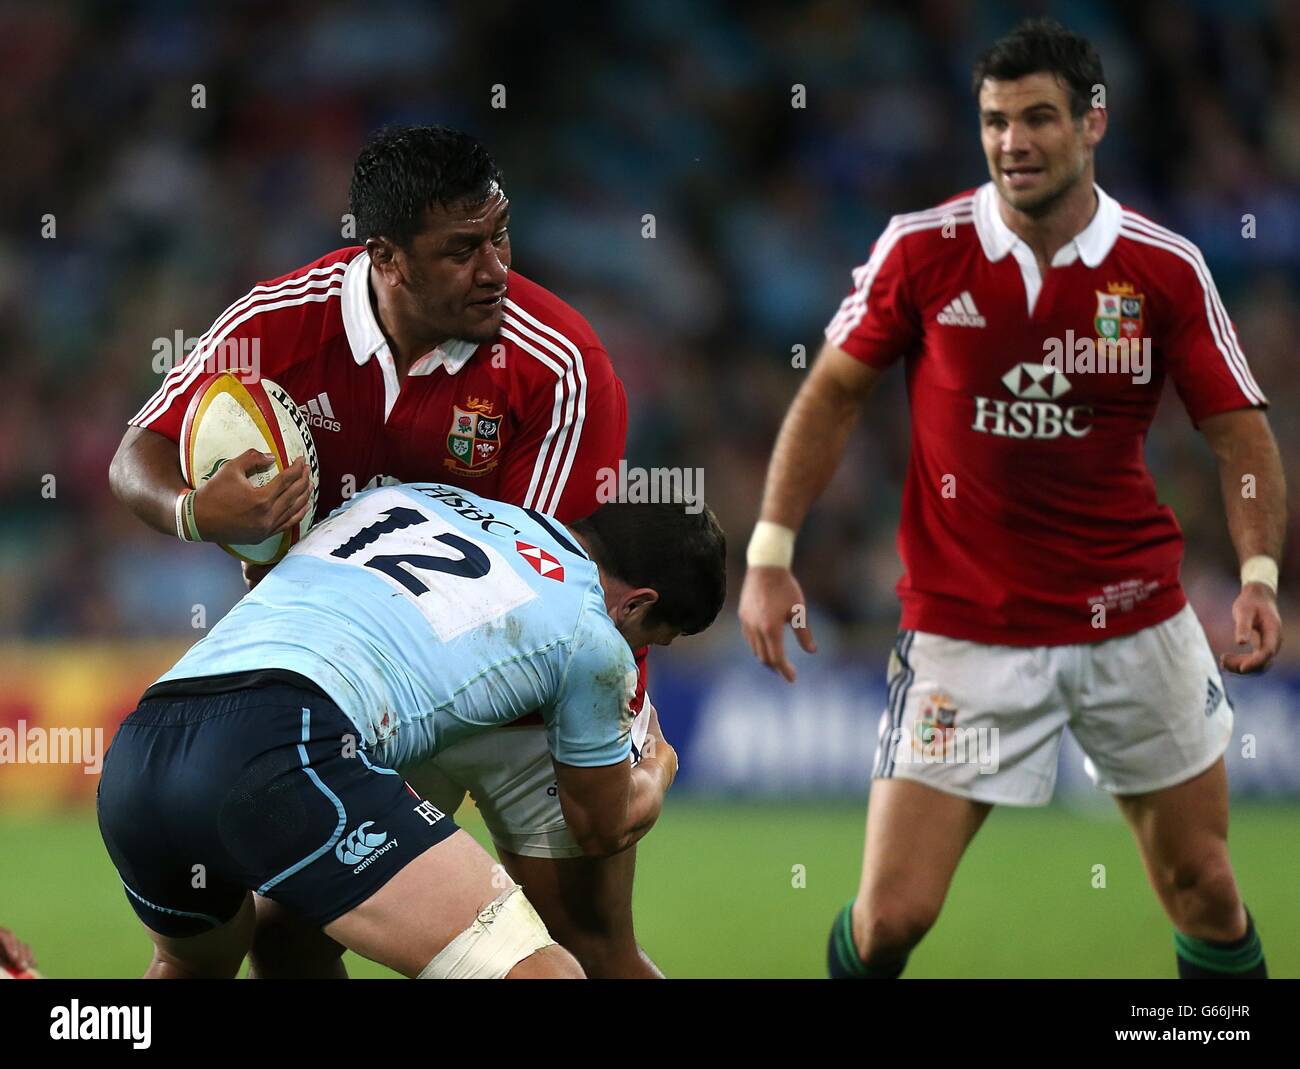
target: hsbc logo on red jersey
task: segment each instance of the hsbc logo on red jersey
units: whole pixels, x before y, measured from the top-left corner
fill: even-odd
[[[1063,374],[1041,363],[1022,362],[1014,365],[1000,380],[1017,399],[1013,401],[977,396],[972,430],[1015,439],[1053,440],[1063,435],[1080,439],[1090,433],[1092,405],[1058,405],[1057,400],[1069,392],[1071,384]]]

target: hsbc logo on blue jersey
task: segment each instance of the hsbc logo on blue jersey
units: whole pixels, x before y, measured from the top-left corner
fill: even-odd
[[[1058,371],[1041,363],[1022,362],[1015,365],[1000,379],[1017,401],[977,396],[972,431],[1017,439],[1053,440],[1063,435],[1080,439],[1090,433],[1092,405],[1067,406],[1056,402],[1072,389],[1069,380]]]

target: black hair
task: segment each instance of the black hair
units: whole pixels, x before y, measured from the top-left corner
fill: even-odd
[[[1058,22],[1049,18],[1031,18],[1023,21],[1010,33],[997,41],[979,56],[973,71],[972,89],[977,99],[983,80],[1013,81],[1034,73],[1048,73],[1057,77],[1068,88],[1071,115],[1078,120],[1091,106],[1096,87],[1106,85],[1101,60],[1093,46],[1087,39],[1068,30]]]
[[[682,503],[610,503],[603,505],[586,518],[568,525],[586,542],[592,557],[603,570],[635,587],[649,587],[660,595],[647,614],[647,624],[666,623],[686,635],[699,633],[710,626],[720,611],[726,596],[726,536],[711,509],[701,503],[700,511],[690,513]]]
[[[354,165],[349,194],[349,209],[355,220],[359,238],[385,237],[404,248],[421,231],[425,210],[434,204],[442,206],[482,204],[502,179],[495,160],[474,136],[438,125],[390,125],[380,130],[365,144]]]

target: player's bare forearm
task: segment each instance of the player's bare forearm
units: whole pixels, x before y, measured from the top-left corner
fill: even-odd
[[[797,530],[835,472],[862,404],[880,377],[881,373],[827,342],[792,403],[781,428],[769,466],[760,518]]]
[[[664,737],[657,712],[647,696],[641,716],[649,716],[646,736],[641,747],[639,762],[632,768],[632,788],[629,804],[624,849],[636,843],[650,831],[661,814],[665,795],[675,779],[678,768],[678,758],[675,750]]]
[[[108,469],[110,485],[114,494],[128,509],[149,526],[165,534],[175,535],[175,504],[177,495],[187,486],[181,472],[177,444],[166,436],[140,427],[129,426]]]
[[[1280,562],[1286,527],[1286,495],[1285,478],[1278,448],[1264,412],[1257,409],[1243,409],[1213,416],[1202,421],[1201,428],[1218,460],[1221,486],[1230,535],[1241,563],[1260,554]]]
[[[609,856],[621,852],[636,843],[653,827],[662,809],[664,795],[671,782],[676,763],[675,754],[670,746],[662,743],[653,757],[645,756],[636,767],[627,762],[598,768],[582,768],[555,762],[561,807],[569,830],[585,855],[592,857]]]
[[[1201,427],[1217,458],[1230,535],[1241,564],[1264,556],[1268,561],[1255,560],[1243,573],[1243,587],[1232,607],[1235,641],[1241,649],[1220,654],[1220,665],[1228,671],[1244,674],[1266,671],[1282,646],[1282,626],[1275,594],[1276,564],[1281,559],[1286,523],[1285,479],[1277,446],[1262,410],[1245,409],[1220,414],[1202,421]]]
[[[771,459],[759,520],[796,532],[834,474],[863,403],[882,373],[827,342],[786,415]],[[749,562],[738,608],[743,633],[760,661],[793,683],[797,673],[785,655],[783,634],[786,623],[796,624],[795,614],[804,604],[803,594],[788,565],[793,551],[788,532],[758,527],[747,554]],[[800,645],[811,654],[817,648],[802,613],[795,630]],[[766,535],[773,535],[777,544],[763,546],[760,540]]]
[[[652,829],[661,814],[666,793],[673,777],[661,748],[654,758],[644,756],[632,770],[632,791],[628,809],[627,828],[619,850],[626,849],[639,841]],[[675,755],[671,761],[675,767]]]

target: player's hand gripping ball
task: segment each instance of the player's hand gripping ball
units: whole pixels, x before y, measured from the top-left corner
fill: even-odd
[[[285,390],[267,378],[245,382],[228,372],[216,372],[204,380],[192,397],[181,429],[180,452],[182,473],[189,485],[199,490],[224,464],[251,448],[274,457],[273,465],[248,477],[255,486],[263,486],[289,467],[299,456],[305,457],[311,486],[310,503],[303,519],[287,531],[279,532],[254,545],[222,545],[225,550],[248,564],[269,565],[278,562],[308,531],[314,518],[320,477],[319,462],[307,419]]]

